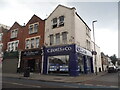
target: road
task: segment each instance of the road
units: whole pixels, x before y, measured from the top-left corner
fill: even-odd
[[[91,80],[86,81],[79,84],[87,84],[92,85],[105,86],[117,87],[120,86],[120,85],[117,85],[120,84],[120,82],[119,84],[118,82],[120,78],[120,75],[118,78],[118,73],[108,73],[104,75],[93,79]],[[120,72],[119,71],[119,73],[120,73]]]
[[[87,85],[81,84],[76,83],[76,84],[69,83],[65,83],[51,82],[38,81],[34,80],[29,80],[21,79],[13,78],[3,77],[2,88],[110,88],[110,87],[96,86]]]

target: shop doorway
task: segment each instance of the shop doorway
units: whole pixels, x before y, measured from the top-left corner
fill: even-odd
[[[48,73],[51,74],[68,74],[69,70],[69,55],[61,55],[57,56],[49,56],[48,59]]]
[[[30,67],[30,72],[34,72],[35,70],[35,59],[31,59],[33,60],[28,60],[28,67]]]

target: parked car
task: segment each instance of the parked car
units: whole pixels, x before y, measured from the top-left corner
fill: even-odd
[[[118,72],[117,71],[119,70],[114,66],[109,66],[108,69],[108,73]]]

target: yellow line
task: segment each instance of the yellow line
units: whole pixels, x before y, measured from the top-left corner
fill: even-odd
[[[2,83],[7,83],[12,84],[25,86],[36,87],[41,88],[41,86],[33,85],[28,85],[17,83],[5,82]]]

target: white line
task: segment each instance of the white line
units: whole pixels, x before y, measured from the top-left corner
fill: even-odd
[[[32,85],[28,85],[17,83],[6,82],[2,82],[5,83],[13,84],[25,86],[36,87],[40,88],[41,86]]]

